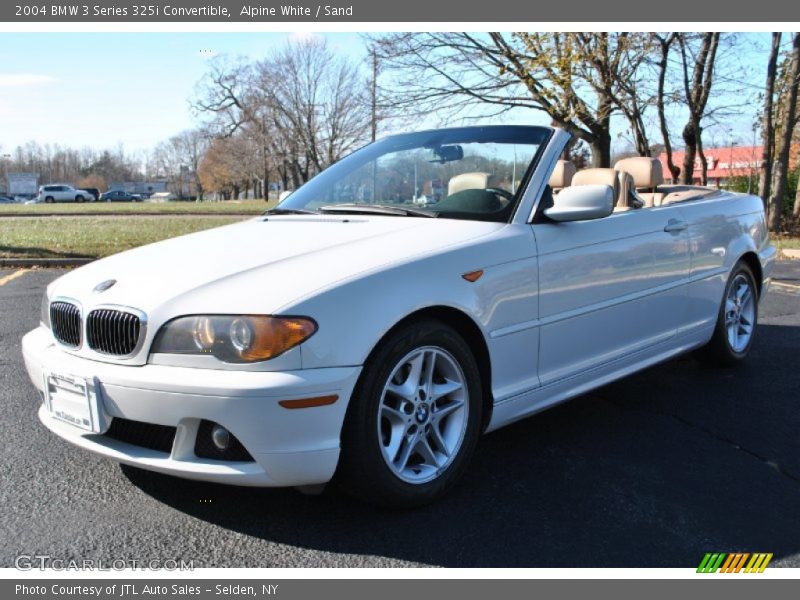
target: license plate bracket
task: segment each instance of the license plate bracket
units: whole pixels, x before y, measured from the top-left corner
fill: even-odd
[[[90,433],[104,433],[108,428],[110,420],[104,409],[100,381],[96,378],[87,378],[68,374],[45,372],[43,376],[44,380],[44,400],[50,415],[54,418]]]

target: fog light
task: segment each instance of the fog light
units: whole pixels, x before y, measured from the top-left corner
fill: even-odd
[[[219,451],[226,451],[229,445],[231,436],[229,431],[220,425],[214,425],[211,432],[211,438],[214,445]]]

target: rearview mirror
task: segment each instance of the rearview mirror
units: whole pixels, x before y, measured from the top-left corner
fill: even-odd
[[[428,162],[443,164],[449,162],[457,161],[463,159],[464,154],[462,145],[445,145],[443,146],[439,146],[432,149],[435,158]]]
[[[556,222],[566,222],[587,220],[603,218],[612,214],[614,205],[614,190],[608,185],[585,185],[564,188],[554,199],[554,205],[544,210],[544,215]]]

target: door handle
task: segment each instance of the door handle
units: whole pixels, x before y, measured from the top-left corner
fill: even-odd
[[[670,219],[664,229],[665,232],[674,233],[680,232],[685,230],[689,227],[687,222],[675,219]]]

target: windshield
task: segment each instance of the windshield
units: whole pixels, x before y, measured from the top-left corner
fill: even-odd
[[[528,177],[551,133],[548,128],[521,126],[493,126],[444,129],[388,137],[358,150],[321,173],[278,204],[277,210],[300,211],[375,212],[413,216],[433,216],[490,221],[507,221],[512,215]]]

